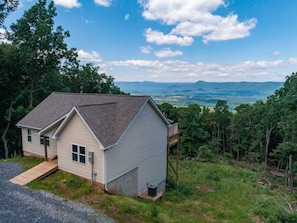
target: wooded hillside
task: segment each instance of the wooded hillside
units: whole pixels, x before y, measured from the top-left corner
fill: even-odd
[[[230,111],[227,103],[223,100],[219,100],[216,104],[212,113],[208,107],[201,108],[198,104],[192,104],[187,107],[175,107],[167,103],[162,104],[160,107],[168,116],[171,119],[179,122],[182,155],[186,158],[202,160],[211,160],[214,156],[222,155],[237,160],[254,163],[264,163],[265,169],[271,166],[286,169],[289,156],[292,155],[293,167],[297,166],[297,115],[296,111],[297,107],[297,73],[293,73],[290,77],[289,75],[282,87],[276,90],[273,94],[268,97],[266,103],[260,100],[253,104],[242,104],[236,107],[234,112]]]

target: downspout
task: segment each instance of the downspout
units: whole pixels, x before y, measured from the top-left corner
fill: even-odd
[[[107,171],[106,156],[106,151],[108,150],[104,150],[103,157],[103,178],[104,188],[105,186],[104,191],[106,193],[108,193],[107,178]]]
[[[94,165],[95,164],[91,163],[91,183],[94,184]]]
[[[94,152],[89,152],[89,160],[91,163],[91,179],[93,185],[94,182]]]

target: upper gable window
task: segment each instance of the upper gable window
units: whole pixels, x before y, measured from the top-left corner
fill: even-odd
[[[86,151],[84,146],[81,146],[75,145],[73,143],[72,148],[72,160],[80,163],[85,163],[86,158],[85,157]]]
[[[44,136],[40,136],[40,144],[43,145],[44,145]],[[45,137],[47,146],[50,146],[49,139],[49,137]]]
[[[32,142],[32,133],[31,129],[27,129],[27,138],[28,142]]]

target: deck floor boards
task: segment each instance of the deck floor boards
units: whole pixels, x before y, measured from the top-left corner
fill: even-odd
[[[15,184],[19,184],[19,185],[23,186],[37,179],[40,179],[54,172],[58,169],[58,166],[57,161],[46,161],[44,162],[39,164],[26,171],[15,177],[9,180],[11,182]]]

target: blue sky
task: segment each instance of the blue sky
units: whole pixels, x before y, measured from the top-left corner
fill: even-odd
[[[168,82],[194,82],[199,80],[216,82],[239,81],[284,81],[286,76],[297,71],[297,33],[296,18],[297,0],[150,0],[54,0],[58,14],[55,20],[55,25],[60,25],[66,30],[70,31],[71,37],[66,40],[68,46],[77,48],[80,61],[84,63],[91,62],[99,66],[101,71],[113,76],[116,81],[145,81]],[[21,6],[6,21],[7,27],[23,15],[23,12],[37,2],[36,0],[21,0]]]

